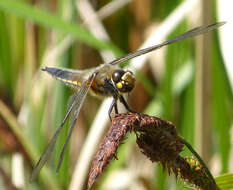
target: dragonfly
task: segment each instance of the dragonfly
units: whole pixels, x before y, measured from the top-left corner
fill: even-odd
[[[65,143],[62,150],[60,154],[57,170],[58,171],[62,163],[63,158],[69,142],[71,135],[79,114],[80,110],[89,91],[94,94],[100,96],[106,97],[107,96],[113,97],[113,99],[108,112],[111,121],[111,114],[114,108],[115,114],[118,114],[117,101],[119,101],[123,104],[127,111],[131,112],[135,111],[129,107],[123,96],[126,93],[130,93],[133,89],[135,85],[135,78],[134,74],[130,70],[126,70],[122,69],[118,66],[121,63],[171,44],[179,41],[206,33],[210,31],[218,28],[222,26],[226,22],[218,22],[211,25],[197,27],[171,39],[144,49],[141,49],[114,60],[108,63],[104,63],[97,67],[84,70],[75,70],[62,68],[52,67],[46,67],[41,70],[44,71],[51,75],[56,79],[60,81],[74,89],[74,93],[70,99],[66,113],[60,125],[53,136],[44,152],[35,166],[32,172],[31,179],[29,180],[33,181],[36,177],[47,161],[51,155],[56,143],[58,137],[64,125],[68,118],[69,118],[68,132]]]

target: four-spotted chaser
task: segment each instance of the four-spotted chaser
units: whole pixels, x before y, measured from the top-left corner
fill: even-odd
[[[74,88],[75,92],[72,98],[64,118],[58,129],[56,131],[47,148],[40,158],[35,167],[32,173],[31,180],[35,178],[50,156],[53,150],[58,137],[69,115],[70,115],[70,119],[68,133],[65,143],[60,155],[59,162],[57,168],[57,172],[61,165],[63,159],[64,153],[67,147],[71,134],[76,122],[79,113],[85,99],[88,91],[90,90],[92,93],[103,96],[110,96],[114,98],[108,112],[111,120],[110,114],[114,108],[116,114],[118,113],[117,104],[118,100],[123,104],[128,111],[132,111],[124,99],[123,94],[131,92],[134,87],[135,79],[134,75],[131,71],[122,69],[117,66],[120,63],[150,52],[160,48],[167,45],[195,36],[205,33],[222,26],[226,22],[220,22],[206,26],[201,26],[193,29],[185,33],[174,38],[157,45],[156,45],[143,49],[130,53],[120,58],[114,60],[108,63],[103,64],[98,67],[85,70],[76,70],[60,68],[50,67],[46,67],[42,69],[48,73],[72,88]]]

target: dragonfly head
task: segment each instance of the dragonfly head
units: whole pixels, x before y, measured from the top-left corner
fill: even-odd
[[[135,83],[135,79],[134,75],[131,71],[127,70],[125,71],[121,69],[119,69],[115,70],[112,74],[112,81],[114,82],[115,86],[119,91],[119,92],[126,93],[131,92],[134,87]]]

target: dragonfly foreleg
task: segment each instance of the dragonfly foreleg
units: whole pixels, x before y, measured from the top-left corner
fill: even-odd
[[[115,114],[118,114],[117,102],[117,98],[114,97],[109,109],[108,112],[109,117],[112,122],[111,114],[114,107]]]
[[[120,95],[119,98],[120,102],[124,105],[127,111],[130,112],[134,113],[135,111],[131,109],[127,103],[122,95]]]

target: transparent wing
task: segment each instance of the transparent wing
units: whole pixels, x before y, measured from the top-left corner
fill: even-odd
[[[114,60],[108,64],[114,65],[126,61],[136,57],[150,52],[172,43],[177,42],[183,40],[187,38],[193,37],[201,34],[206,33],[219,27],[226,23],[224,22],[219,22],[206,26],[201,26],[193,29],[181,35],[169,40],[157,45],[156,45],[143,49],[130,53],[124,56]]]
[[[91,75],[90,79],[83,83],[80,89],[76,94],[75,98],[74,96],[73,102],[70,105],[61,124],[50,141],[45,151],[40,158],[35,167],[33,170],[30,180],[31,181],[33,181],[40,171],[44,165],[51,155],[51,154],[54,149],[55,144],[60,133],[68,117],[74,108],[78,109],[79,110],[82,106],[83,102],[90,87],[95,75]],[[70,134],[72,131],[69,130]],[[79,112],[79,111],[78,111],[77,116]],[[78,104],[79,102],[79,106]]]
[[[69,128],[67,137],[64,145],[60,155],[58,164],[57,169],[56,171],[58,172],[62,163],[64,156],[65,150],[66,152],[67,146],[68,144],[74,127],[78,117],[78,115],[82,106],[88,91],[92,83],[95,76],[95,74],[93,74],[86,82],[84,86],[85,86],[85,88],[81,88],[78,93],[78,94],[74,95],[77,96],[73,98],[75,98],[75,104],[71,113],[71,115],[69,123]]]

